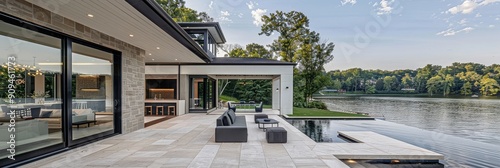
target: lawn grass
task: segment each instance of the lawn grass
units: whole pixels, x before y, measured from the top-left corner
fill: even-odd
[[[225,102],[230,101],[236,101],[234,102],[239,101],[235,98],[230,96],[225,95],[221,95],[220,94],[219,99]]]
[[[293,110],[293,114],[288,116],[319,116],[338,117],[367,117],[369,116],[358,114],[348,113],[331,111],[327,110],[316,109],[312,108],[300,108],[294,107]]]
[[[235,108],[240,109],[255,109],[255,106],[238,106]],[[263,108],[266,109],[271,109],[272,107],[272,105],[263,105]]]

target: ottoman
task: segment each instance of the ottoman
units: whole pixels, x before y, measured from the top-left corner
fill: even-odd
[[[261,119],[267,119],[268,117],[268,115],[266,114],[256,114],[255,113],[254,118],[255,123],[260,123],[256,120]]]
[[[286,143],[287,141],[287,132],[284,128],[280,127],[268,127],[270,128],[266,128],[266,139],[268,143]]]

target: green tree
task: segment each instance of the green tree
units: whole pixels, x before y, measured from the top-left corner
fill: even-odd
[[[263,46],[255,43],[251,43],[246,46],[246,50],[248,54],[248,57],[256,58],[260,58],[273,59],[271,52],[270,52]]]
[[[465,96],[472,94],[472,89],[471,91],[472,87],[472,84],[470,82],[466,82],[462,87],[460,91],[462,95],[463,94]]]
[[[172,19],[177,22],[212,22],[213,20],[206,12],[202,12],[198,13],[197,11],[190,8],[185,7],[185,1],[183,0],[156,0],[157,3],[165,10],[167,14],[169,14]]]
[[[337,79],[333,81],[332,84],[332,88],[335,89],[340,90],[342,87],[342,82],[341,84],[340,80]]]
[[[499,85],[497,81],[491,78],[487,75],[485,75],[480,81],[481,90],[481,94],[486,95],[496,95],[499,91],[500,86]]]
[[[384,80],[383,79],[379,79],[376,81],[375,88],[376,90],[380,91],[384,90]]]
[[[406,73],[404,77],[401,80],[401,82],[404,88],[411,88],[413,87],[413,83],[412,78],[409,73]]]
[[[385,90],[389,91],[393,90],[394,86],[394,85],[397,81],[397,78],[394,76],[387,76],[385,77],[384,77],[383,81]]]
[[[374,85],[371,85],[366,88],[366,92],[364,93],[368,94],[372,94],[376,93],[376,90]]]
[[[234,57],[243,58],[248,57],[248,53],[245,49],[241,48],[236,48],[232,50],[228,53],[229,57]]]
[[[454,87],[454,82],[455,78],[449,74],[447,75],[443,78],[442,84],[443,88],[443,96],[445,96],[450,93],[450,90],[453,85]]]
[[[304,91],[305,102],[307,103],[310,98],[312,98],[312,95],[328,85],[331,80],[326,74],[323,66],[333,60],[333,56],[332,53],[334,49],[334,43],[318,43],[319,39],[319,34],[315,32],[309,32],[309,37],[304,38],[301,47],[298,51],[299,65],[300,75],[305,82]]]
[[[434,92],[435,94],[439,89],[440,88],[441,88],[443,81],[442,77],[437,75],[438,76],[435,76],[431,78],[426,82],[427,88],[428,93],[432,96]]]
[[[308,29],[309,25],[309,19],[303,13],[295,11],[288,12],[276,11],[276,12],[262,17],[263,24],[261,28],[259,35],[266,34],[264,35],[269,36],[276,32],[276,33],[280,33],[278,39],[273,42],[270,46],[272,52],[276,52],[282,61],[291,62],[298,62],[299,59],[297,55],[295,54],[301,41],[302,36],[304,29]]]

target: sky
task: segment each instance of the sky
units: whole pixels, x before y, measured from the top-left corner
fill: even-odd
[[[252,1],[246,0],[186,0],[186,6],[201,12],[206,12],[218,22],[220,23],[228,44],[238,44],[244,46],[250,43],[265,45],[271,44],[278,35],[267,36],[258,34],[261,30],[261,17],[277,11],[289,12],[294,10],[304,13],[310,20],[310,29],[320,33],[322,41],[335,43],[334,57],[333,61],[324,66],[327,71],[340,69],[341,70],[353,68],[391,70],[400,69],[415,69],[430,64],[446,66],[450,65],[454,62],[473,62],[487,65],[500,64],[500,0],[259,0]]]

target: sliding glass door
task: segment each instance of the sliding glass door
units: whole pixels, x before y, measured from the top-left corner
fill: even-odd
[[[121,54],[114,50],[71,37],[5,16],[0,13],[0,139],[0,167],[22,161],[33,159],[47,153],[65,149],[93,140],[121,132]]]
[[[79,139],[113,130],[114,111],[113,106],[113,54],[108,52],[103,51],[76,43],[72,43],[72,84],[73,88],[72,97],[72,115],[71,119],[72,127],[72,140]]]
[[[13,25],[0,20],[0,98],[1,96],[0,105],[1,109],[0,116],[0,159],[11,158],[16,159],[18,155],[29,153],[47,147],[54,146],[63,147],[63,135],[62,124],[65,120],[62,118],[61,85],[62,62],[61,53],[61,39]]]
[[[214,79],[207,76],[190,76],[190,108],[190,112],[207,112],[207,111],[216,107],[215,84],[215,80]]]

